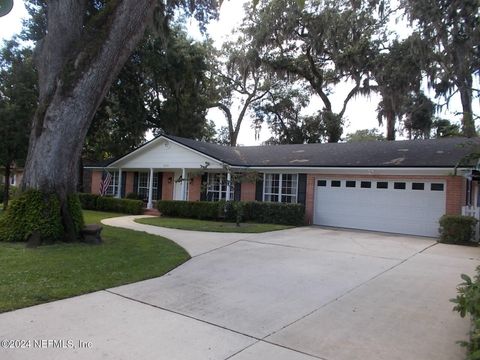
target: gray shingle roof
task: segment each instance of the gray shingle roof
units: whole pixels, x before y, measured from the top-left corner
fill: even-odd
[[[164,136],[170,139],[232,166],[247,167],[453,167],[465,156],[474,151],[480,151],[480,139],[450,138],[423,140],[389,141],[356,142],[352,143],[329,143],[261,146],[244,146],[232,147],[202,142],[174,136]]]

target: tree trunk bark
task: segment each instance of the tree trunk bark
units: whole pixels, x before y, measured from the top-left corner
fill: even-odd
[[[253,98],[254,98],[254,94],[250,94],[247,98],[237,119],[235,126],[233,126],[233,122],[231,128],[229,125],[230,139],[230,146],[235,147],[237,144],[238,137],[241,126],[242,123],[247,110],[251,103]]]
[[[94,34],[81,33],[83,25],[77,20],[84,18],[84,1],[71,0],[49,1],[48,24],[47,36],[37,45],[36,65],[39,73],[40,103],[34,118],[22,186],[22,191],[31,188],[58,195],[61,203],[61,212],[67,240],[75,239],[73,221],[68,209],[67,196],[77,191],[79,161],[86,134],[95,113],[111,84],[142,36],[156,3],[156,0],[125,0],[116,2],[104,20],[103,27]],[[70,41],[80,45],[74,50]],[[70,28],[69,21],[74,24]]]
[[[477,135],[475,127],[475,123],[473,118],[472,101],[472,87],[467,85],[468,86],[459,86],[459,91],[461,99],[462,109],[463,113],[462,114],[462,130],[463,134],[467,137],[476,137]]]
[[[83,193],[84,191],[84,166],[82,157],[80,157],[78,167],[78,177],[77,192]]]
[[[11,163],[10,163],[5,166],[5,173],[4,171],[5,180],[3,194],[3,208],[4,212],[8,207],[9,197],[10,184],[11,168]]]
[[[387,111],[385,115],[386,115],[387,135],[386,137],[387,141],[394,141],[395,139],[395,114],[389,111]]]

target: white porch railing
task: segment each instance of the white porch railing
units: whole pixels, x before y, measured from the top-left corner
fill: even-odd
[[[477,219],[478,221],[475,227],[475,241],[479,243],[480,237],[480,207],[468,206],[463,206],[462,209],[462,215],[467,216],[471,216]]]

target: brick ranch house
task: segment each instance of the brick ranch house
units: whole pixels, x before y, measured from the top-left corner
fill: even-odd
[[[135,193],[145,200],[147,208],[153,208],[156,200],[212,201],[227,200],[284,202],[305,204],[306,224],[360,229],[426,236],[438,236],[438,219],[445,214],[460,214],[464,205],[476,205],[480,195],[477,184],[476,171],[470,166],[460,166],[455,176],[454,171],[460,160],[473,151],[480,143],[477,139],[455,138],[385,142],[369,142],[230,147],[166,135],[162,135],[120,158],[100,167],[91,167],[91,192],[98,194],[104,171],[109,171],[113,177],[107,194],[121,198],[130,193]]]

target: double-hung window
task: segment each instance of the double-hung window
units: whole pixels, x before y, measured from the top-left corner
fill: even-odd
[[[226,200],[227,188],[227,175],[223,173],[208,173],[207,184],[207,200],[212,201]],[[230,199],[233,200],[234,198],[234,187],[231,183],[230,190]]]
[[[270,202],[295,203],[297,202],[298,183],[298,174],[264,174],[264,192],[263,201]]]

